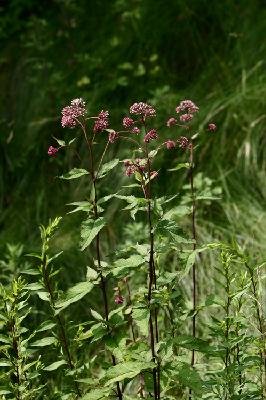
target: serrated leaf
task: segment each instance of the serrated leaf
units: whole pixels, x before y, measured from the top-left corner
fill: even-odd
[[[138,267],[144,263],[146,261],[145,258],[140,255],[133,255],[126,259],[122,258],[123,259],[118,259],[113,265],[113,267],[112,272],[114,276],[117,276],[122,274],[129,269]]]
[[[45,371],[52,371],[56,370],[61,366],[66,364],[66,361],[65,360],[62,360],[55,362],[44,368]]]
[[[75,168],[73,169],[67,173],[60,176],[61,179],[65,179],[68,180],[72,179],[76,179],[84,175],[86,175],[90,173],[87,171],[88,170]]]
[[[113,389],[109,388],[96,388],[87,393],[86,395],[81,398],[81,400],[99,400],[106,399],[108,395],[108,397],[109,399],[110,391]]]
[[[128,362],[120,363],[108,369],[106,373],[105,380],[106,378],[105,386],[108,386],[116,382],[120,382],[126,379],[134,378],[136,376],[141,372],[145,370],[150,370],[154,368],[155,364],[151,362],[136,362],[130,361],[132,362]]]
[[[215,352],[215,348],[208,343],[207,341],[188,335],[180,335],[175,338],[174,341],[178,346],[191,350],[195,349],[193,350],[203,353],[211,355],[217,354]]]
[[[56,342],[56,338],[54,337],[47,337],[43,338],[31,344],[31,346],[36,347],[43,347],[48,346]]]
[[[64,297],[64,298],[56,302],[55,306],[58,310],[57,309],[56,314],[68,307],[70,305],[80,300],[81,299],[92,290],[94,285],[90,282],[86,281],[88,282],[80,282],[78,283],[67,291],[65,296]]]
[[[139,329],[140,333],[145,336],[148,336],[148,327],[150,315],[149,310],[146,308],[133,308],[132,317],[134,321]]]
[[[105,225],[105,220],[102,216],[96,220],[89,219],[84,221],[81,226],[81,242],[80,240],[81,251],[85,250],[91,243],[100,231]]]
[[[98,179],[102,178],[108,174],[114,167],[118,165],[119,161],[119,159],[115,159],[103,164],[101,167],[97,176]]]
[[[161,219],[157,224],[155,229],[160,235],[168,237],[170,236],[173,240],[175,242],[180,243],[184,243],[189,244],[193,243],[193,240],[187,237],[187,236],[183,231],[176,223],[176,222],[171,220],[165,219]]]

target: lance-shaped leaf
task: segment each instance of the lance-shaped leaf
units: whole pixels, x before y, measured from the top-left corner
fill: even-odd
[[[56,370],[61,366],[66,364],[66,361],[64,360],[59,360],[61,361],[57,361],[44,368],[45,371],[54,371]]]
[[[81,227],[81,242],[80,240],[81,251],[82,251],[88,247],[100,231],[105,225],[105,220],[102,216],[96,220],[90,219],[85,220],[82,224]]]
[[[79,202],[75,202],[67,204],[67,205],[76,206],[72,211],[68,212],[68,214],[73,213],[80,211],[83,211],[88,213],[92,208],[93,206],[91,202],[86,201],[83,201]]]
[[[83,169],[74,168],[67,173],[60,176],[61,179],[65,179],[68,180],[72,179],[76,179],[84,175],[90,174],[89,173],[87,170]]]
[[[56,342],[56,338],[54,337],[47,337],[43,338],[31,344],[31,346],[36,347],[43,347],[48,346]]]
[[[69,289],[68,290],[63,298],[56,302],[55,307],[56,308],[57,308],[56,314],[57,314],[61,311],[66,308],[70,305],[80,300],[81,299],[92,290],[94,285],[90,282],[79,282],[74,286]]]
[[[115,159],[110,161],[106,163],[105,163],[101,166],[97,176],[98,179],[102,178],[108,174],[114,167],[118,165],[119,161],[119,159]]]
[[[120,363],[112,367],[111,367],[107,370],[105,378],[106,382],[105,381],[105,386],[108,386],[116,382],[119,382],[125,380],[123,379],[128,379],[133,378],[139,374],[141,372],[145,370],[152,370],[155,366],[155,364],[151,362],[135,362],[132,361],[128,362]]]

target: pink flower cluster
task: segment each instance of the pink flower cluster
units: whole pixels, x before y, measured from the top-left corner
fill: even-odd
[[[189,122],[193,119],[195,112],[196,114],[199,110],[199,109],[195,104],[195,103],[190,100],[184,100],[180,102],[180,104],[176,107],[176,111],[178,115],[180,112],[184,112],[185,113],[179,116],[181,122]]]
[[[166,127],[170,127],[173,126],[177,124],[177,120],[173,117],[172,117],[168,119],[166,125],[168,126]]]
[[[116,139],[117,140],[118,139],[119,135],[117,132],[113,131],[112,130],[109,134],[108,139],[110,143],[114,143]]]
[[[130,108],[130,113],[133,114],[140,115],[144,117],[149,117],[156,116],[156,112],[154,108],[151,106],[143,102],[138,102],[140,103],[134,103]]]
[[[98,133],[103,131],[108,128],[109,124],[109,113],[108,111],[104,111],[102,110],[99,114],[95,122],[93,129],[94,133]]]
[[[53,157],[56,157],[56,153],[60,150],[59,149],[52,146],[51,145],[48,149],[48,153],[47,151],[48,155],[49,155]]]
[[[128,117],[124,117],[123,120],[123,125],[125,128],[129,128],[134,124],[134,120],[132,118]]]
[[[178,138],[177,142],[180,148],[185,149],[188,147],[189,143],[189,139],[186,137],[182,136]]]
[[[212,123],[211,122],[208,126],[208,130],[211,131],[216,131],[217,129],[217,128],[216,124]]]
[[[131,133],[135,134],[139,134],[140,133],[140,129],[139,128],[135,126],[135,127],[132,128]]]
[[[131,176],[133,174],[137,171],[140,172],[144,172],[144,171],[146,167],[147,163],[145,159],[138,158],[134,160],[136,161],[132,161],[128,159],[124,160],[124,165],[126,169],[125,173],[127,176]]]
[[[85,107],[85,103],[83,99],[82,98],[78,98],[71,101],[71,105],[63,108],[62,113],[61,111],[62,116],[61,123],[63,128],[68,127],[72,128],[76,126],[78,122],[77,121],[78,118],[85,115],[86,111]]]
[[[175,142],[171,140],[167,140],[164,144],[165,144],[167,149],[171,149],[175,147]]]
[[[155,140],[158,139],[158,135],[155,129],[150,130],[146,135],[145,134],[144,141],[145,143],[149,143],[151,140]]]

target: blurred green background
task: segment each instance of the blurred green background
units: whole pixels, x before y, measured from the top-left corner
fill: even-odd
[[[6,244],[22,242],[28,250],[39,246],[38,225],[57,215],[63,215],[69,210],[64,203],[84,199],[87,187],[74,183],[62,182],[55,177],[79,164],[74,151],[63,152],[55,159],[50,159],[47,154],[48,146],[57,144],[52,137],[71,139],[75,131],[60,128],[60,110],[75,97],[82,97],[87,101],[89,114],[96,114],[103,109],[110,110],[112,127],[119,130],[122,118],[133,101],[147,101],[157,107],[159,133],[163,140],[174,134],[165,125],[166,119],[174,114],[175,106],[184,98],[192,99],[200,108],[200,123],[203,128],[210,121],[219,125],[216,133],[202,138],[196,161],[197,171],[212,180],[212,184],[222,188],[221,200],[205,207],[198,215],[198,228],[203,241],[219,237],[228,239],[235,237],[255,254],[262,254],[266,247],[265,182],[265,149],[266,71],[265,66],[266,44],[266,2],[257,0],[189,0],[52,0],[48,1],[20,0],[1,0],[0,5],[0,133],[1,155],[0,178],[0,248],[2,253]],[[181,188],[185,177],[181,173],[171,176],[165,171],[183,157],[177,152],[165,152],[160,161],[160,176],[157,183],[157,193],[174,193]],[[82,217],[76,215],[67,217],[58,245],[69,249],[78,243],[77,223]],[[123,228],[123,217],[117,214],[119,203],[112,205],[108,212],[110,222],[116,214],[116,226],[111,224],[109,240],[118,241]],[[100,188],[106,194],[110,188],[116,190],[124,179],[122,168],[116,170],[116,174]],[[131,156],[124,144],[116,143],[112,148],[112,154],[122,158]],[[86,153],[80,140],[74,143],[81,156]]]

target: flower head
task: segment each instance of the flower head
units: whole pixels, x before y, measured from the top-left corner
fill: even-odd
[[[168,119],[166,124],[168,128],[169,127],[170,127],[177,124],[177,120],[174,118],[172,117]]]
[[[63,108],[62,113],[61,111],[62,116],[61,123],[63,128],[68,127],[72,128],[76,126],[77,124],[77,120],[80,116],[84,116],[86,112],[84,99],[80,98],[78,98],[71,101],[71,105]]]
[[[48,155],[49,155],[53,157],[56,157],[56,153],[57,153],[59,149],[52,146],[51,145],[48,149],[48,153],[47,151]]]
[[[110,143],[114,143],[115,141],[119,136],[117,132],[113,131],[109,133],[108,139]]]
[[[128,176],[130,176],[136,172],[134,171],[136,171],[134,166],[128,166],[126,169],[125,174]]]
[[[175,147],[175,142],[171,140],[167,140],[164,144],[166,145],[167,149],[171,149]]]
[[[179,113],[182,111],[186,111],[191,114],[195,113],[199,111],[199,109],[195,104],[195,103],[190,100],[184,100],[180,102],[179,106],[176,107],[176,112]]]
[[[115,300],[114,300],[116,304],[123,304],[124,300],[124,298],[120,293],[116,293],[115,296]]]
[[[125,128],[129,128],[130,127],[134,124],[134,120],[133,119],[128,117],[124,117],[123,120],[123,125]]]
[[[137,127],[133,127],[131,131],[131,133],[135,134],[139,134],[140,133],[140,129]]]
[[[109,119],[108,121],[109,116],[109,112],[108,111],[104,111],[102,110],[99,114],[95,122],[93,129],[94,133],[102,132],[103,131],[108,128],[109,124]]]
[[[133,114],[140,115],[144,117],[152,116],[156,116],[156,112],[154,108],[151,106],[143,102],[138,102],[140,103],[134,103],[130,108],[130,113]]]
[[[193,114],[186,114],[188,113],[181,115],[180,117],[180,121],[183,122],[188,122],[192,120],[193,116]]]
[[[217,129],[217,128],[216,124],[212,123],[211,122],[208,126],[208,130],[211,131],[216,131]]]
[[[137,169],[141,171],[144,171],[146,167],[147,163],[148,162],[144,159],[138,158],[134,161],[136,162],[134,163]]]
[[[144,141],[145,143],[149,143],[151,141],[149,140],[153,140],[158,139],[158,137],[157,133],[155,129],[150,130],[146,135],[145,134]]]
[[[188,147],[189,143],[189,139],[186,137],[182,136],[178,138],[177,142],[180,148],[185,149]]]

